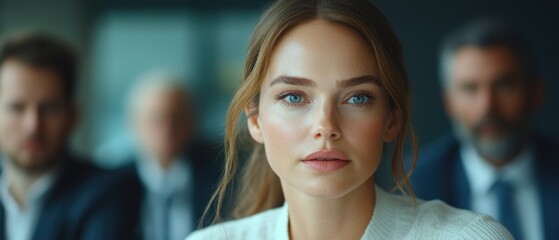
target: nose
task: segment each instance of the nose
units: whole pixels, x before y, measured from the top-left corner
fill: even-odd
[[[25,131],[28,135],[34,135],[39,131],[41,123],[41,118],[40,113],[38,110],[34,109],[32,110],[26,111],[25,116],[23,120],[23,124]]]
[[[312,131],[312,135],[314,139],[336,140],[342,138],[342,133],[338,123],[338,117],[334,107],[329,104],[325,104],[325,105],[319,108],[316,115],[316,123]]]
[[[494,111],[496,94],[493,89],[484,89],[484,90],[480,92],[479,101],[479,109],[483,114],[481,115],[485,115]]]

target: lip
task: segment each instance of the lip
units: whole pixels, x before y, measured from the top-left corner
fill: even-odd
[[[305,165],[317,171],[322,172],[328,172],[335,171],[342,168],[346,166],[351,162],[347,156],[343,153],[335,150],[320,150],[306,156],[302,161]]]
[[[35,140],[30,140],[32,141],[28,141],[23,144],[23,147],[30,150],[36,150],[42,148],[43,144],[41,141]]]
[[[502,127],[498,125],[494,124],[484,124],[486,125],[482,125],[479,129],[479,132],[483,134],[496,135],[497,135],[502,132]]]

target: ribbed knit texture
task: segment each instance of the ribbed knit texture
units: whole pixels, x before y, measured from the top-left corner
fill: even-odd
[[[423,202],[418,200],[416,208],[408,197],[393,195],[388,193],[377,187],[376,191],[377,199],[372,219],[368,225],[361,239],[365,240],[414,239],[437,240],[462,239],[491,240],[508,240],[513,238],[508,231],[491,217],[453,208],[440,201]],[[288,205],[282,207],[269,210],[250,217],[218,224],[195,232],[189,236],[186,240],[213,239],[243,240],[247,239],[265,239],[288,240]],[[332,239],[340,239],[334,235]]]

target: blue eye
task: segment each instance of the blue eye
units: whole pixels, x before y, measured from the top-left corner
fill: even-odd
[[[305,97],[305,93],[298,91],[287,91],[276,95],[275,100],[280,102],[280,103],[285,105],[289,107],[299,107],[306,104],[309,100]]]
[[[355,95],[357,96],[353,96],[348,99],[348,103],[355,104],[363,104],[367,103],[370,99],[370,97],[363,95]]]
[[[290,94],[284,97],[284,98],[287,102],[297,104],[302,102],[303,101],[303,97],[300,95],[294,94]]]

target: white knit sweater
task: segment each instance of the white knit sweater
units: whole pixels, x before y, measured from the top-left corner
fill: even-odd
[[[507,240],[513,238],[506,229],[489,216],[476,214],[468,211],[453,208],[440,201],[431,201],[427,202],[419,201],[416,208],[408,197],[392,195],[376,187],[377,200],[373,215],[361,239],[366,240],[379,239],[383,240],[396,239],[417,239],[434,240],[465,239],[488,240]],[[195,232],[188,236],[186,240],[213,239],[241,240],[262,240],[267,239],[288,240],[288,213],[287,204],[279,208],[268,210],[250,217],[218,224]],[[340,239],[333,236],[333,239]]]

